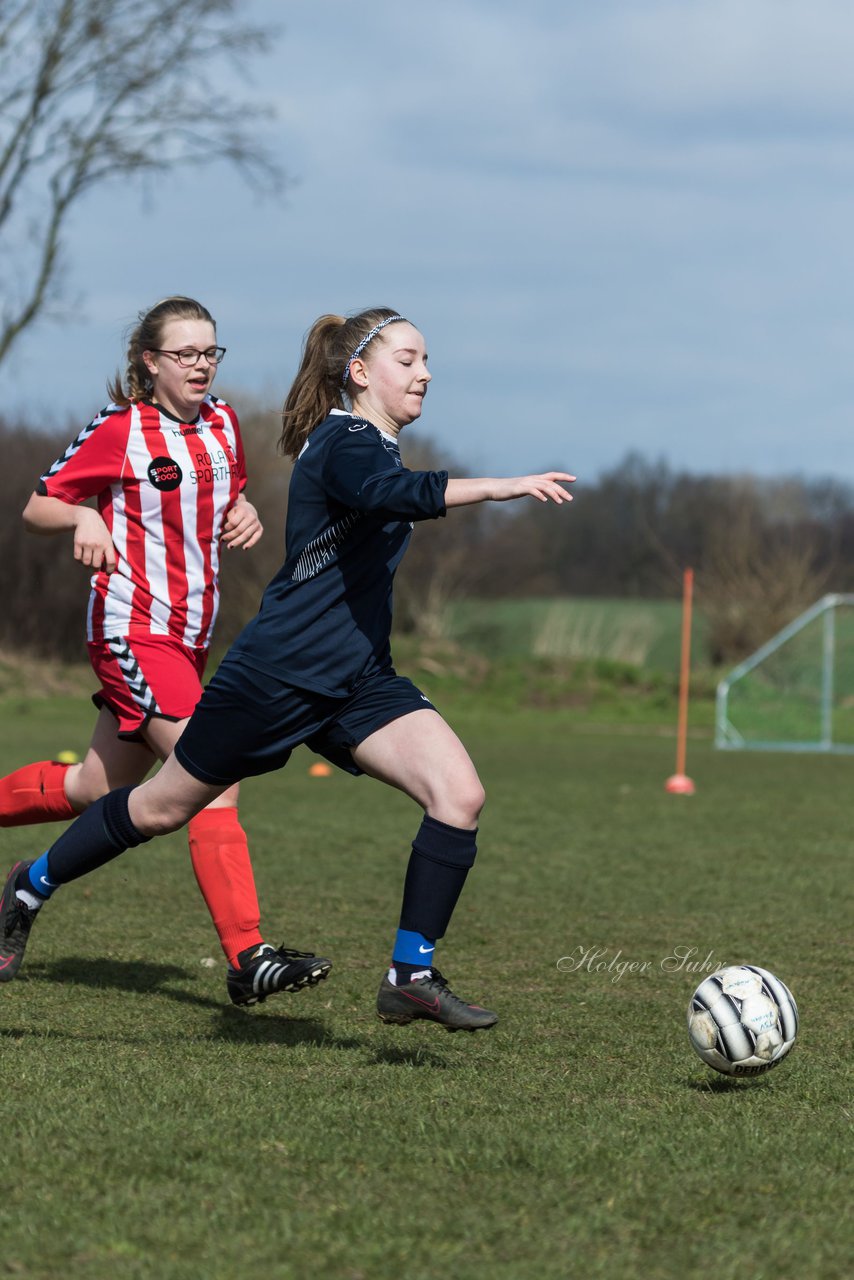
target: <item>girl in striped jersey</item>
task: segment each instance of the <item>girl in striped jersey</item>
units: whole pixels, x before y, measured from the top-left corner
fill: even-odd
[[[508,478],[452,479],[446,471],[408,471],[397,443],[401,430],[419,417],[431,377],[422,333],[395,311],[381,307],[350,317],[323,315],[308,333],[301,367],[285,403],[282,449],[295,459],[289,490],[285,562],[264,593],[260,611],[237,639],[210,682],[175,750],[155,777],[136,788],[120,789],[95,803],[44,855],[12,869],[0,905],[0,943],[19,965],[39,905],[24,909],[37,893],[46,901],[56,884],[66,884],[132,847],[185,823],[241,778],[282,768],[300,742],[354,774],[367,774],[409,795],[422,812],[407,865],[398,930],[377,998],[377,1014],[386,1023],[403,1024],[426,1018],[452,1031],[485,1029],[497,1023],[497,1015],[454,994],[432,960],[437,940],[444,936],[475,855],[483,788],[464,746],[424,694],[394,670],[391,656],[392,582],[416,522],[440,518],[456,506],[528,498],[563,505],[573,476],[559,471]]]
[[[157,760],[168,758],[201,694],[201,681],[218,607],[220,547],[250,549],[263,534],[257,512],[245,497],[246,473],[238,419],[232,407],[209,393],[225,349],[217,345],[215,324],[207,308],[187,297],[169,297],[141,316],[128,345],[126,374],[109,387],[111,400],[42,476],[23,514],[28,530],[40,534],[72,533],[75,558],[93,571],[87,621],[89,659],[102,687],[93,699],[99,711],[90,747],[82,763],[36,762],[0,780],[0,826],[12,826],[72,818],[114,788],[139,783]],[[263,964],[288,965],[265,944],[259,930],[259,911],[245,834],[237,817],[238,785],[229,786],[189,823],[189,845],[195,873],[231,967],[245,975]],[[10,975],[0,944],[0,979]],[[94,497],[98,508],[83,504]]]

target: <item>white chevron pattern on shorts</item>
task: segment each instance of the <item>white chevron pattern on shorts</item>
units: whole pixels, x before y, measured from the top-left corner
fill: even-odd
[[[127,639],[122,637],[107,640],[108,648],[115,658],[124,678],[127,687],[134,701],[150,715],[156,713],[160,710],[153,693],[146,681]]]

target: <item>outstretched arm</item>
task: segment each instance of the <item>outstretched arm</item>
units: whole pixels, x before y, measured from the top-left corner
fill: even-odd
[[[528,496],[532,496],[543,502],[553,501],[559,505],[572,500],[572,496],[563,486],[563,482],[569,483],[575,480],[575,476],[560,472],[549,472],[542,474],[508,478],[489,478],[449,479],[445,491],[445,504],[447,508],[469,505],[487,501],[506,501]]]
[[[99,512],[85,505],[73,505],[55,497],[32,493],[23,514],[24,525],[29,532],[43,534],[53,534],[69,531],[74,532],[74,558],[85,566],[111,573],[115,570],[117,558],[111,535]]]

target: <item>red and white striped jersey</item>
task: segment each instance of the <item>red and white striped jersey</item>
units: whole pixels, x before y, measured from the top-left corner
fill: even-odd
[[[87,640],[98,641],[120,636],[167,635],[190,647],[208,646],[219,604],[220,539],[226,514],[246,484],[245,461],[237,416],[228,403],[208,395],[194,424],[182,423],[160,407],[143,402],[128,406],[108,405],[78,436],[40,479],[36,492],[74,504],[95,496],[118,555],[115,573],[94,573],[87,620]]]

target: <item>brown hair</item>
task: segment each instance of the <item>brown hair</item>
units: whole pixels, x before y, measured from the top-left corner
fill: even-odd
[[[180,295],[169,297],[160,301],[148,311],[139,314],[138,322],[131,332],[128,342],[124,380],[119,371],[107,388],[111,401],[120,405],[135,403],[150,394],[153,386],[150,374],[142,358],[143,350],[158,350],[166,325],[173,320],[197,320],[209,322],[216,331],[215,321],[206,308],[194,299]]]
[[[282,413],[283,429],[278,444],[281,451],[292,458],[297,457],[307,437],[328,415],[333,408],[345,409],[346,388],[343,383],[344,375],[354,351],[376,325],[399,315],[393,308],[379,307],[362,311],[351,317],[329,314],[321,316],[312,326],[305,338],[300,368],[286,398]]]

